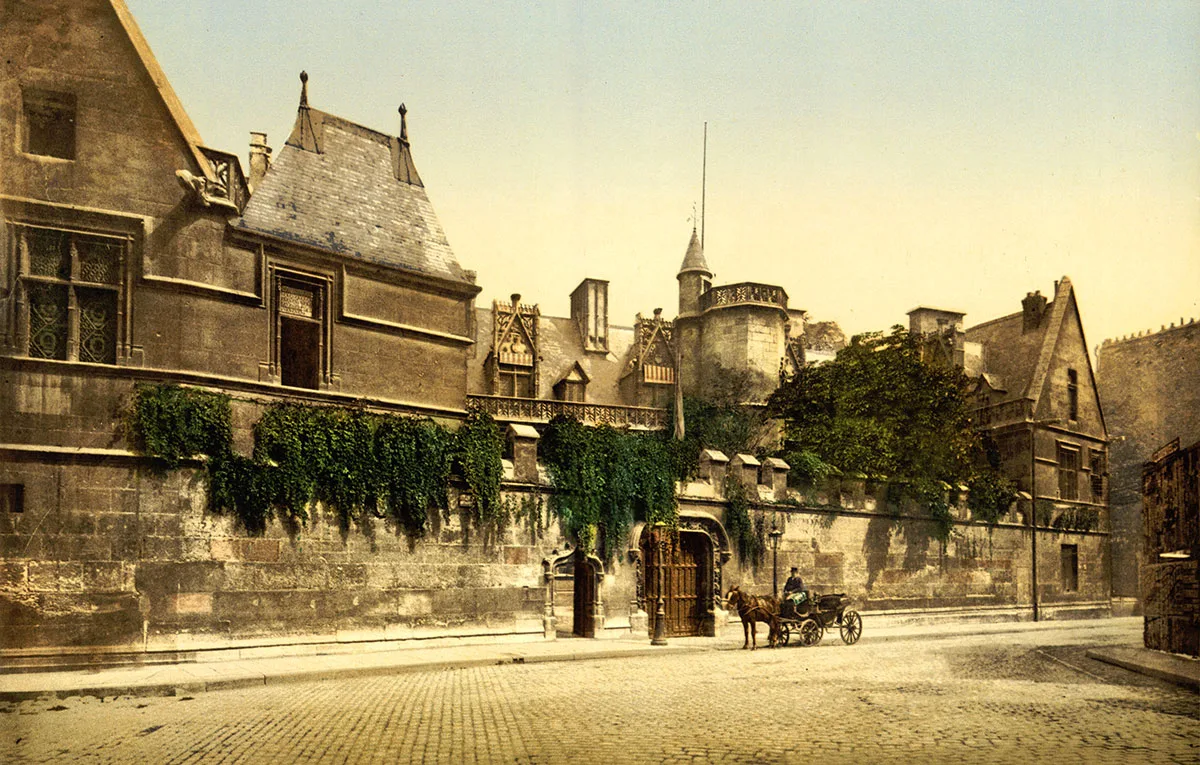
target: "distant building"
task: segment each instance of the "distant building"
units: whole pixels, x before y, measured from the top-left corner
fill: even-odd
[[[1110,501],[1113,530],[1113,585],[1115,597],[1130,599],[1139,598],[1139,569],[1143,547],[1142,490],[1142,468],[1160,446],[1178,437],[1184,445],[1200,440],[1200,343],[1200,322],[1180,320],[1178,324],[1102,342],[1096,353],[1098,386],[1112,440]]]
[[[1176,439],[1155,452],[1144,466],[1142,479],[1144,510],[1143,562],[1141,572],[1141,589],[1144,611],[1144,643],[1148,648],[1200,657],[1200,440],[1187,448],[1180,448],[1180,441]]]

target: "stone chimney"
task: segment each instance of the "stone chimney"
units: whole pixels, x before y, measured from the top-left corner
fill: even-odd
[[[249,162],[249,177],[247,181],[251,194],[265,175],[271,163],[271,156],[272,149],[267,145],[267,133],[251,131]]]
[[[1023,332],[1027,332],[1037,328],[1040,324],[1046,310],[1047,302],[1047,298],[1041,295],[1040,291],[1026,294],[1028,295],[1022,300],[1023,312]]]
[[[608,352],[608,281],[589,278],[585,278],[571,294],[571,317],[578,329],[585,351]]]
[[[539,435],[536,429],[529,425],[519,424],[509,424],[506,435],[512,450],[513,478],[517,482],[538,483],[537,456]]]

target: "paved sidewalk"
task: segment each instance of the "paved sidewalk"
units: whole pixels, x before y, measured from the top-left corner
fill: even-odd
[[[295,656],[68,671],[0,674],[0,701],[12,702],[47,697],[93,696],[98,697],[189,695],[206,691],[355,676],[380,675],[503,664],[583,660],[741,649],[743,635],[739,621],[726,625],[718,638],[671,638],[667,646],[653,647],[646,638],[629,636],[599,640],[569,638],[547,641],[403,648],[399,650]],[[1141,618],[1103,619],[1074,622],[1023,622],[888,626],[873,629],[865,618],[863,643],[910,639],[942,639],[969,635],[1027,633],[1070,627],[1109,632],[1140,630]],[[835,629],[827,633],[825,641],[839,640]],[[766,643],[766,629],[759,629],[760,647]]]
[[[1154,650],[1139,646],[1114,646],[1093,649],[1086,652],[1087,657],[1185,687],[1194,692],[1200,693],[1200,660]]]

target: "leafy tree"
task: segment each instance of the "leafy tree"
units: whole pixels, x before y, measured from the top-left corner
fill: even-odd
[[[695,475],[701,448],[716,449],[731,457],[738,453],[762,452],[760,445],[767,420],[766,413],[761,405],[749,404],[763,385],[761,373],[747,369],[732,369],[724,366],[714,359],[705,361],[706,370],[704,384],[696,397],[684,397],[685,438],[681,441],[675,441],[671,430],[664,431],[663,437],[667,439],[675,476],[682,481]],[[675,412],[672,404],[670,415],[673,420]]]
[[[981,442],[971,423],[965,393],[967,379],[960,369],[923,360],[920,340],[897,325],[890,334],[870,333],[857,336],[830,363],[803,367],[771,396],[769,411],[785,422],[785,453],[809,453],[842,471],[887,476],[906,487],[906,493],[930,507],[948,534],[950,517],[943,495],[944,484],[961,484],[992,468],[980,464]]]

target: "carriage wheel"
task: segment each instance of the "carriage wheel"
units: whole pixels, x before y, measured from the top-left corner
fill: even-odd
[[[799,631],[799,640],[803,646],[810,647],[820,642],[823,636],[823,629],[814,619],[806,619],[800,624]]]
[[[848,645],[854,645],[859,639],[862,632],[862,620],[860,616],[856,611],[848,610],[843,614],[840,630],[840,634],[844,643]]]
[[[790,636],[790,629],[789,625],[781,622],[779,634],[779,644],[786,646],[789,642]]]

